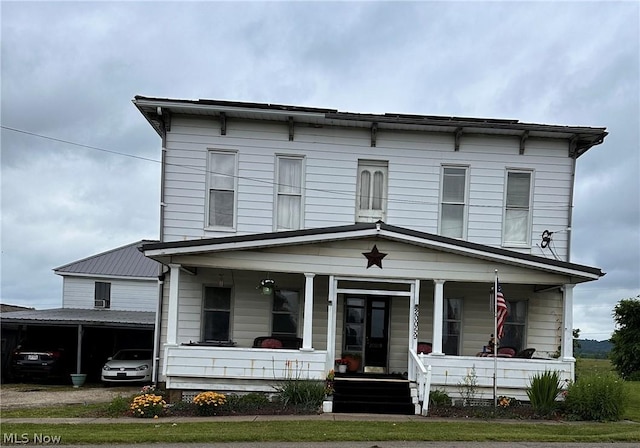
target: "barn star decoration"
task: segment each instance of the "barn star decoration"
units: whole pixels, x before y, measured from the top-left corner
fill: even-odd
[[[375,265],[382,269],[382,259],[388,254],[379,252],[375,244],[370,252],[362,253],[367,259],[367,269]]]

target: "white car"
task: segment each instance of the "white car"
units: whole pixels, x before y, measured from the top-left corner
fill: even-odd
[[[117,352],[114,356],[110,357],[103,367],[101,377],[102,381],[111,384],[119,383],[144,382],[150,382],[152,371],[152,350],[144,349],[124,349]]]

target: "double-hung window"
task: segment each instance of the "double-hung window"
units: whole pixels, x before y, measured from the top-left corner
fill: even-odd
[[[441,195],[440,218],[439,222],[440,228],[440,235],[448,237],[459,238],[464,238],[466,233],[466,209],[467,187],[467,167],[442,166],[442,182]]]
[[[387,195],[388,161],[359,160],[358,168],[357,214],[356,222],[375,222],[379,220],[385,221],[386,217]]]
[[[442,344],[443,352],[448,355],[459,355],[460,346],[462,321],[462,308],[463,300],[459,298],[451,298],[449,299],[445,299],[443,311],[443,321]]]
[[[297,336],[298,327],[299,305],[299,292],[291,290],[276,290],[273,298],[272,317],[272,334],[277,335]]]
[[[531,195],[532,173],[528,171],[521,171],[509,170],[507,173],[504,217],[503,234],[503,245],[510,246],[508,245],[519,246],[528,245],[530,240],[531,212]]]
[[[277,156],[276,191],[276,221],[275,226],[276,230],[294,230],[302,228],[303,206],[303,157]]]
[[[525,349],[526,328],[527,316],[527,300],[513,301],[507,300],[508,314],[504,327],[504,335],[499,344],[503,346],[513,347],[518,351]]]
[[[94,295],[94,308],[110,308],[110,291],[111,283],[105,282],[95,282]]]
[[[232,229],[235,227],[235,212],[237,195],[236,194],[237,187],[236,164],[236,152],[209,150],[208,155],[207,171],[208,175],[208,203],[207,226],[215,228]]]
[[[203,341],[230,341],[231,297],[231,289],[223,287],[205,287],[204,293],[203,310]]]

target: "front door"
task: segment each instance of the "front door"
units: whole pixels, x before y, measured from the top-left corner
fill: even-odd
[[[362,368],[374,368],[365,370],[385,372],[387,368],[388,352],[389,306],[389,298],[378,296],[347,296],[345,301],[344,348],[344,353],[355,353],[363,357]]]

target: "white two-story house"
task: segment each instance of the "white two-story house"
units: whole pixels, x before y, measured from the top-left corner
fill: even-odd
[[[158,381],[174,392],[207,390],[228,391],[272,390],[274,381],[293,374],[322,380],[344,353],[357,354],[362,359],[356,373],[405,374],[408,381],[418,381],[425,367],[431,369],[431,385],[455,393],[457,384],[473,367],[482,393],[489,397],[497,360],[480,355],[494,330],[492,289],[497,271],[509,312],[500,345],[528,357],[499,357],[496,382],[501,394],[523,398],[531,374],[552,369],[561,372],[563,379],[573,379],[572,326],[573,286],[597,279],[604,274],[597,268],[570,263],[570,251],[574,178],[577,159],[607,136],[604,128],[532,124],[507,120],[391,114],[357,114],[328,109],[210,100],[179,100],[136,96],[133,102],[161,138],[162,168],[160,242],[143,245],[145,255],[164,264],[166,273],[162,282],[161,325],[157,330]]]

